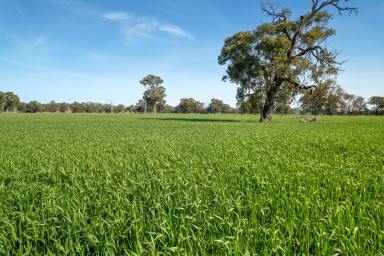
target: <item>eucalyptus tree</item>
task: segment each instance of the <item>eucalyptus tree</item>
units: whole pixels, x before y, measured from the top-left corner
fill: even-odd
[[[18,96],[12,92],[0,92],[0,112],[4,111],[8,112],[12,111],[16,111],[19,104],[20,104],[20,100]]]
[[[5,107],[6,101],[5,97],[5,93],[4,93],[0,91],[0,112],[3,112]]]
[[[376,116],[377,115],[384,113],[384,97],[376,96],[374,96],[370,98],[368,103],[373,107],[373,110]]]
[[[144,92],[143,99],[145,102],[145,113],[148,109],[151,110],[155,115],[159,108],[160,108],[164,105],[166,101],[165,100],[166,95],[165,93],[165,89],[162,85],[164,81],[158,76],[152,75],[147,75],[147,76],[143,78],[140,82],[147,90]]]
[[[270,121],[272,111],[283,94],[293,98],[297,93],[327,84],[334,83],[340,64],[337,60],[338,53],[329,49],[326,43],[327,39],[335,34],[335,30],[328,25],[332,17],[330,10],[334,9],[341,14],[346,12],[350,14],[357,13],[357,9],[345,6],[346,0],[311,0],[311,7],[309,11],[297,17],[293,17],[292,12],[287,8],[278,10],[274,4],[264,4],[263,11],[271,18],[271,22],[260,25],[253,31],[240,32],[226,39],[218,60],[219,64],[227,66],[226,74],[223,78],[239,85],[238,94],[242,95],[243,100],[256,94],[262,96],[262,103],[260,109],[261,116],[260,121]]]
[[[56,101],[52,101],[46,105],[45,110],[47,112],[59,112],[60,110],[60,104],[55,102]]]
[[[221,100],[213,98],[207,109],[207,112],[212,113],[219,114],[224,113],[228,113],[232,110],[231,109],[230,105],[226,104]]]
[[[28,103],[27,103],[25,107],[26,107],[26,110],[24,110],[28,113],[34,113],[43,112],[44,109],[44,105],[36,101],[32,101]]]
[[[331,85],[323,85],[313,89],[305,91],[301,96],[300,101],[299,99],[300,106],[303,111],[307,113],[310,113],[314,115],[320,114],[324,114],[325,113],[326,105],[328,101],[331,87]]]
[[[365,97],[359,96],[355,96],[355,97],[352,104],[352,113],[355,114],[363,114],[368,112],[368,110],[366,102],[364,98]]]
[[[179,100],[181,101],[180,102],[178,106],[176,106],[176,112],[181,113],[202,113],[204,110],[204,104],[192,98],[183,98]]]

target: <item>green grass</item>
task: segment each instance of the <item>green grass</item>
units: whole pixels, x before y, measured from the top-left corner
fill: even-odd
[[[296,116],[278,117],[271,124],[259,124],[257,116],[223,115],[105,115],[47,114],[27,115],[1,114],[0,122],[0,255],[65,255],[69,254],[106,255],[150,255],[165,254],[198,255],[384,255],[384,117],[320,117],[319,123],[299,123]]]

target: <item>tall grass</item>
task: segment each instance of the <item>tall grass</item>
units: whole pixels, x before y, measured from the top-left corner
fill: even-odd
[[[128,115],[0,115],[0,255],[69,255],[74,254],[101,255],[151,255],[166,254],[195,255],[384,255],[384,119],[372,117],[322,117],[320,123],[299,123],[294,116],[278,118],[272,124],[259,124],[254,116],[218,115],[170,115],[150,116]]]

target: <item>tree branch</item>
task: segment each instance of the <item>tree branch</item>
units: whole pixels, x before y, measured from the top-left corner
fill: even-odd
[[[309,47],[305,49],[304,49],[300,47],[296,47],[301,51],[299,53],[292,57],[295,58],[300,57],[306,55],[307,53],[314,52],[316,51],[318,54],[319,50],[321,52],[323,52],[323,48],[319,46],[311,46],[313,47]]]
[[[282,79],[280,80],[287,83],[293,87],[294,88],[300,90],[306,90],[317,87],[316,85],[308,85],[310,86],[303,85],[298,82],[286,77],[284,77],[279,79]]]
[[[343,13],[344,12],[348,12],[350,15],[354,13],[357,14],[358,8],[350,7],[343,7],[341,6],[341,2],[348,2],[348,0],[329,0],[322,2],[319,6],[319,0],[312,0],[313,4],[312,7],[312,11],[313,15],[317,13],[323,9],[328,6],[332,6],[336,8],[341,16]]]

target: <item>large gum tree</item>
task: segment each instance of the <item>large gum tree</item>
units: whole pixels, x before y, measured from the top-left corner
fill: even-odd
[[[356,13],[358,9],[345,6],[348,0],[312,0],[310,11],[298,17],[294,17],[289,9],[277,9],[275,3],[264,4],[263,11],[271,18],[271,22],[260,25],[253,31],[240,32],[226,39],[218,60],[220,65],[227,65],[226,74],[223,78],[239,85],[237,98],[240,102],[255,96],[260,99],[260,122],[272,121],[272,111],[283,99],[292,98],[298,93],[309,89],[334,83],[340,64],[336,59],[338,53],[329,49],[326,43],[327,39],[335,34],[335,30],[328,25],[332,17],[331,9],[335,10],[340,14],[346,13],[351,14]]]
[[[165,93],[166,89],[162,85],[164,81],[158,76],[157,76],[150,74],[143,78],[140,82],[146,89],[143,96],[144,110],[145,113],[148,109],[150,110],[155,114],[157,113],[159,108],[163,107],[165,103],[165,97],[167,96]]]

